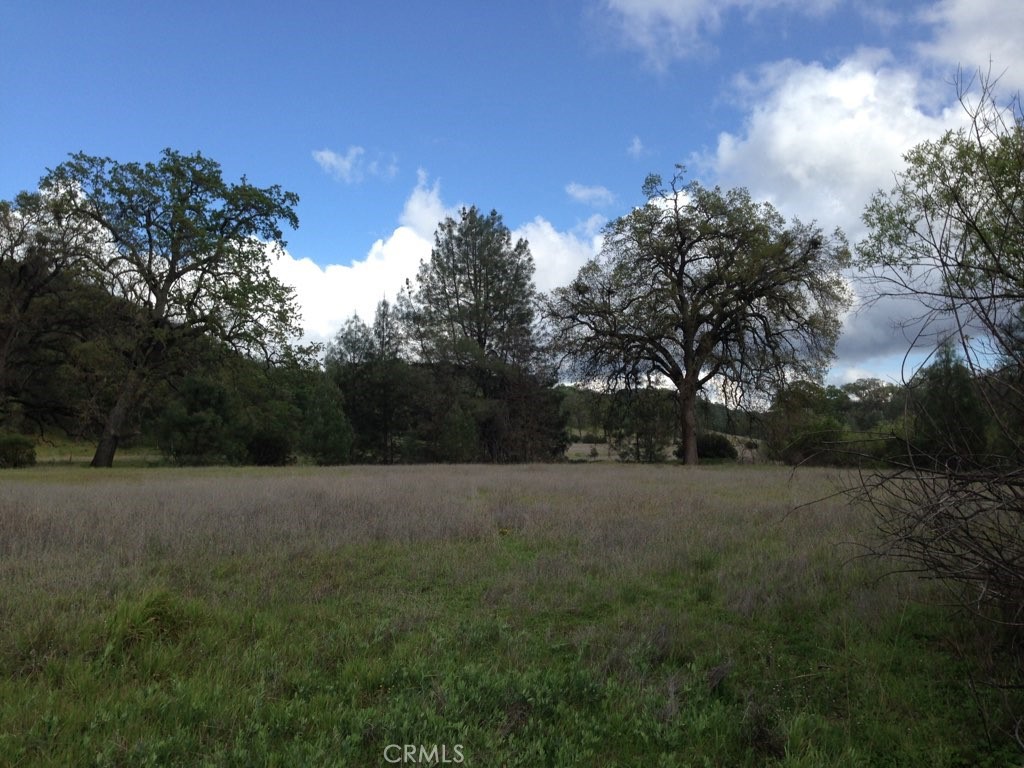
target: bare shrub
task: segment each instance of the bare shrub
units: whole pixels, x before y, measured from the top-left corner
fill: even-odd
[[[900,563],[905,570],[939,581],[952,592],[955,604],[968,608],[980,617],[1024,629],[1024,471],[998,473],[942,471],[931,472],[916,467],[865,476],[853,496],[873,510],[880,539],[871,551]]]

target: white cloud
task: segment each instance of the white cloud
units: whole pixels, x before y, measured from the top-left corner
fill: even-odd
[[[891,66],[889,56],[877,51],[860,51],[831,70],[817,63],[782,62],[766,66],[754,80],[738,83],[740,89],[756,96],[740,133],[721,133],[714,153],[695,158],[697,166],[707,168],[724,184],[748,187],[755,196],[769,199],[788,215],[817,220],[826,230],[840,225],[853,239],[863,234],[859,216],[871,195],[878,189],[891,187],[894,172],[902,166],[902,155],[915,144],[938,135],[961,119],[960,112],[952,107],[936,111],[928,107],[916,72]]]
[[[287,253],[275,262],[272,271],[282,282],[295,288],[306,338],[315,341],[330,340],[343,323],[355,313],[368,322],[372,320],[377,303],[384,298],[393,302],[405,279],[414,277],[421,259],[429,258],[431,244],[409,227],[400,226],[386,239],[375,241],[366,257],[349,265],[329,265],[323,268],[307,258],[299,258]]]
[[[365,148],[358,146],[350,146],[345,154],[341,155],[329,149],[316,150],[311,155],[324,171],[347,183],[356,183],[362,179],[362,172],[360,168],[360,162],[365,153]]]
[[[602,245],[603,238],[600,232],[605,220],[602,216],[595,215],[572,231],[565,232],[559,231],[548,221],[540,216],[512,231],[513,239],[525,238],[529,243],[536,267],[535,282],[538,291],[546,292],[570,282],[575,278],[580,268],[590,259],[596,256]]]
[[[968,75],[979,68],[987,70],[991,59],[994,76],[1006,71],[1001,84],[1012,92],[1024,88],[1024,46],[1020,45],[1024,29],[1024,4],[1016,0],[941,0],[922,13],[923,20],[935,27],[935,39],[919,47],[922,53],[942,66],[962,66]]]
[[[645,147],[639,136],[634,136],[631,141],[626,151],[629,156],[638,159],[644,155],[646,151]]]
[[[336,178],[349,184],[361,183],[367,175],[384,178],[393,178],[398,172],[397,159],[394,155],[381,155],[374,159],[367,161],[365,148],[354,145],[348,148],[344,155],[327,148],[312,152],[313,157],[323,170]]]
[[[419,169],[417,174],[418,178],[417,184],[407,200],[399,219],[402,225],[411,228],[419,237],[431,243],[438,224],[448,217],[456,217],[460,206],[445,207],[440,195],[440,180],[435,180],[433,184],[428,186],[428,175],[425,170]]]
[[[566,193],[574,200],[578,202],[597,207],[607,206],[614,202],[614,196],[612,192],[603,186],[588,186],[580,184],[576,182],[571,182],[566,187]]]
[[[414,280],[421,260],[429,260],[435,228],[446,216],[456,216],[459,206],[447,207],[442,200],[439,181],[429,182],[426,172],[420,171],[417,184],[410,194],[399,217],[399,226],[387,237],[373,243],[365,257],[348,265],[318,265],[311,260],[286,253],[273,263],[272,272],[286,284],[295,288],[307,341],[329,341],[345,321],[355,313],[368,322],[372,320],[377,303],[382,299],[392,301],[407,279]],[[601,244],[600,229],[605,220],[596,214],[571,232],[561,232],[541,216],[511,231],[514,239],[524,238],[529,241],[536,267],[535,282],[539,291],[546,291],[569,282],[585,262],[596,254]]]
[[[763,11],[782,9],[809,14],[820,14],[835,6],[839,0],[603,0],[603,8],[609,12],[613,23],[619,28],[627,44],[642,51],[650,64],[659,69],[663,68],[672,60],[696,55],[708,49],[707,38],[720,31],[723,16],[734,11],[745,13],[749,17]]]
[[[914,68],[895,66],[887,53],[862,50],[829,69],[817,63],[780,62],[763,68],[757,76],[737,85],[751,100],[742,131],[720,134],[715,152],[696,159],[696,165],[704,167],[724,186],[747,186],[756,198],[771,200],[787,217],[796,216],[805,221],[816,220],[826,231],[840,225],[854,243],[866,234],[860,216],[873,192],[893,186],[895,173],[903,166],[903,154],[915,145],[962,123],[963,115],[950,88],[941,94],[946,106],[936,110],[933,87]],[[910,303],[886,300],[847,317],[838,347],[841,369],[855,369],[860,374],[866,366],[886,365],[889,376],[892,359],[901,359],[911,343],[907,330],[900,324],[920,310]]]
[[[414,279],[421,260],[429,260],[436,225],[452,212],[442,204],[438,180],[430,186],[426,172],[420,170],[416,187],[411,192],[399,217],[399,226],[385,239],[379,239],[371,245],[365,258],[346,265],[329,265],[323,268],[307,258],[299,258],[287,253],[274,263],[273,273],[285,283],[294,287],[301,308],[306,337],[315,341],[329,340],[346,320],[355,313],[368,322],[372,320],[378,302],[383,299],[393,301],[406,279]]]

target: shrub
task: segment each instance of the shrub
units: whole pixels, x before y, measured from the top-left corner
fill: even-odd
[[[728,437],[719,433],[698,433],[697,438],[697,451],[700,459],[723,459],[738,460],[738,452]],[[675,454],[677,458],[683,459],[683,448],[680,444],[676,449]]]
[[[0,468],[15,468],[33,466],[36,462],[36,455],[34,443],[30,438],[22,435],[7,433],[0,433]]]
[[[273,429],[261,429],[251,436],[246,445],[247,461],[259,466],[283,466],[294,462],[291,439],[287,434]]]

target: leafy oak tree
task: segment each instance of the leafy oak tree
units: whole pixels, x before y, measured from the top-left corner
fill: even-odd
[[[841,231],[827,237],[818,227],[794,221],[788,226],[771,204],[754,202],[745,189],[709,189],[694,181],[684,184],[684,169],[679,167],[667,187],[657,175],[649,176],[643,188],[648,203],[608,225],[603,253],[583,267],[572,284],[555,290],[546,301],[546,314],[553,326],[556,344],[582,378],[635,383],[651,375],[672,383],[678,393],[681,434],[681,456],[687,465],[698,463],[696,410],[699,392],[713,384],[735,403],[757,392],[771,392],[793,378],[820,379],[832,357],[840,326],[840,314],[851,301],[841,273],[850,257]]]
[[[120,163],[79,153],[47,174],[41,181],[41,193],[60,202],[66,215],[103,235],[88,259],[87,278],[136,309],[130,334],[121,340],[121,364],[116,396],[107,413],[92,465],[109,468],[136,411],[157,382],[188,369],[187,341],[207,335],[244,354],[272,356],[286,347],[296,330],[297,313],[292,291],[269,273],[270,259],[284,247],[280,221],[297,227],[296,196],[275,186],[258,189],[243,177],[239,183],[224,182],[219,164],[199,153],[187,155],[167,149],[156,163]]]

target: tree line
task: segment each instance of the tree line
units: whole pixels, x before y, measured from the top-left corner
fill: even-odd
[[[681,168],[667,188],[653,175],[644,189],[649,203],[610,224],[602,256],[586,265],[572,285],[541,297],[533,284],[534,263],[527,242],[515,240],[497,212],[468,207],[439,223],[431,255],[394,301],[381,303],[370,325],[354,316],[323,350],[298,345],[299,317],[293,290],[271,275],[270,263],[285,247],[283,229],[297,226],[297,196],[278,187],[226,182],[216,161],[167,149],[156,163],[123,163],[79,153],[46,174],[35,191],[0,205],[0,423],[6,431],[53,430],[96,441],[93,466],[111,466],[119,445],[144,435],[174,461],[282,463],[300,452],[316,461],[533,461],[559,458],[568,439],[558,380],[568,372],[629,391],[662,377],[676,388],[683,458],[696,462],[696,395],[711,382],[733,383],[729,393],[751,392],[798,373],[821,372],[831,353],[845,299],[838,273],[847,252],[841,240],[796,222],[787,227],[776,211],[740,190],[725,192],[682,183]]]
[[[93,466],[110,466],[124,441],[146,439],[179,463],[285,463],[301,455],[319,463],[441,461],[540,461],[561,458],[585,399],[598,404],[585,425],[633,460],[660,460],[674,443],[679,460],[691,465],[714,452],[708,434],[729,431],[762,442],[769,457],[793,463],[841,463],[866,455],[882,461],[898,445],[933,451],[934,434],[969,431],[907,410],[913,403],[972,422],[981,418],[973,402],[990,396],[973,370],[956,393],[945,384],[964,375],[951,351],[918,377],[918,390],[867,380],[837,388],[822,385],[851,296],[847,274],[855,258],[842,233],[784,217],[742,189],[707,188],[678,168],[668,181],[651,174],[642,187],[647,202],[607,224],[602,251],[568,284],[542,296],[533,284],[534,264],[527,241],[514,239],[498,213],[467,206],[438,224],[431,253],[394,299],[382,301],[369,322],[354,315],[322,349],[298,344],[300,318],[293,290],[271,275],[270,264],[285,248],[284,229],[297,226],[295,193],[224,180],[219,164],[205,156],[165,150],[157,162],[139,164],[77,154],[42,177],[38,190],[0,203],[0,429],[9,432],[56,432],[96,441]],[[860,267],[888,264],[880,245],[893,221],[877,199],[867,210],[874,237],[859,246]],[[976,436],[993,431],[974,424]]]

